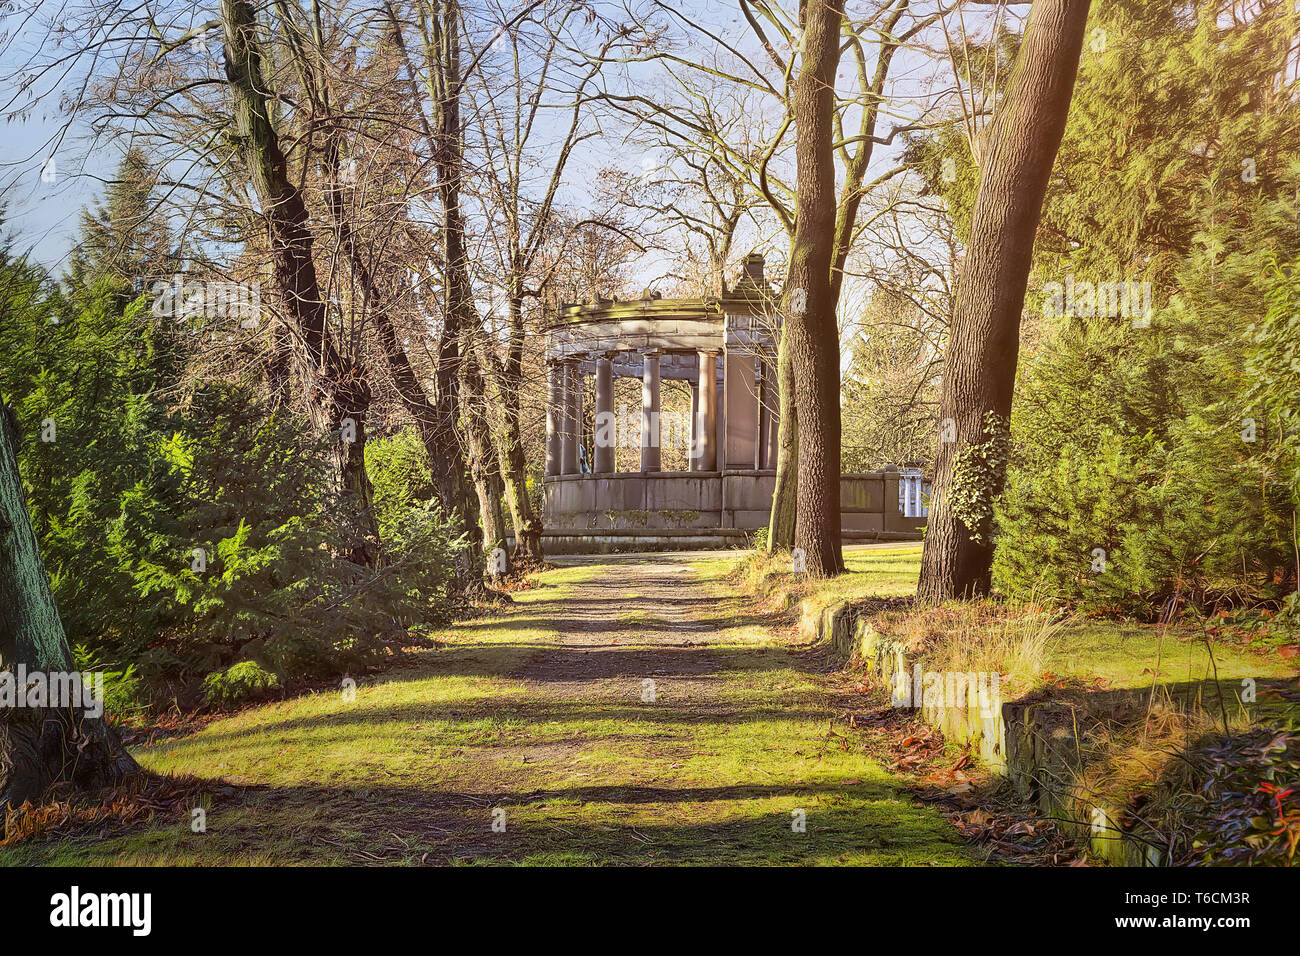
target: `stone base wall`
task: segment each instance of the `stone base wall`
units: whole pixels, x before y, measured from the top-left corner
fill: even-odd
[[[776,472],[769,470],[729,470],[721,472],[635,472],[604,475],[551,476],[544,480],[543,524],[549,536],[568,532],[724,530],[752,531],[768,526]],[[898,472],[879,472],[841,476],[841,527],[846,532],[876,533],[883,536],[919,536],[926,519],[904,517],[898,507]]]
[[[590,531],[545,531],[542,536],[543,552],[548,555],[582,555],[701,550],[745,549],[752,546],[752,532],[741,529],[645,529],[636,531],[622,530]],[[912,532],[864,532],[844,530],[842,534],[844,544],[890,541],[916,541],[919,535]],[[514,549],[513,534],[506,533],[506,548]]]
[[[1123,829],[1118,808],[1098,805],[1082,796],[1076,784],[1080,767],[1081,737],[1091,725],[1087,701],[1020,700],[1004,702],[986,712],[977,707],[925,705],[913,708],[927,724],[941,731],[947,740],[968,746],[992,772],[1008,778],[1020,798],[1037,805],[1044,815],[1056,821],[1081,844],[1114,866],[1160,866],[1163,855],[1154,847]],[[925,662],[909,654],[902,644],[877,631],[861,610],[848,603],[819,609],[804,606],[802,629],[829,643],[842,661],[861,661],[869,681],[887,694],[915,679],[914,667]],[[1140,703],[1148,690],[1117,692]],[[1115,709],[1117,694],[1111,694],[1095,706]]]

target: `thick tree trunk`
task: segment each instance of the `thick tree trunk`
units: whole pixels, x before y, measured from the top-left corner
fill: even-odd
[[[851,249],[858,209],[865,194],[862,185],[873,156],[880,106],[885,100],[883,93],[894,55],[902,46],[894,32],[911,6],[910,0],[898,0],[888,12],[880,29],[880,43],[873,73],[868,88],[871,92],[860,112],[857,151],[844,150],[845,168],[834,224],[834,251],[831,264],[830,310],[834,313],[840,297],[846,259]],[[777,476],[769,528],[769,553],[789,550],[794,546],[797,519],[796,506],[798,491],[798,435],[793,367],[788,358],[788,343],[783,335],[778,370],[781,412],[778,440]],[[867,64],[860,37],[840,50],[852,49],[857,59],[861,76],[865,78]],[[916,31],[914,26],[904,36]]]
[[[0,403],[0,673],[0,680],[13,681],[13,690],[21,692],[14,669],[23,664],[29,674],[66,674],[71,668],[71,655],[30,521],[16,457],[18,442],[9,408]],[[83,708],[70,701],[58,706],[0,708],[0,832],[2,836],[6,809],[39,800],[53,784],[68,783],[87,790],[115,784],[139,768],[103,718],[89,716]]]
[[[797,189],[796,222],[785,299],[786,331],[794,375],[799,449],[798,454],[795,545],[805,553],[807,573],[819,577],[843,572],[840,523],[840,464],[839,341],[831,274],[837,206],[833,146],[834,87],[839,56],[844,0],[802,3],[803,47],[799,74],[795,82],[793,107],[796,130]]]
[[[956,440],[940,442],[918,595],[932,601],[981,595],[988,591],[993,553],[992,528],[977,521],[1000,492],[1005,474],[1005,456],[994,453],[1009,421],[1018,355],[1020,323],[1034,240],[1046,187],[1066,123],[1089,9],[1089,0],[1034,0],[1007,92],[990,127],[966,259],[959,282],[944,365],[940,419],[954,427]],[[980,458],[992,466],[994,479],[975,482],[971,461]]]
[[[791,551],[795,545],[798,454],[798,425],[796,409],[793,364],[790,352],[788,335],[783,325],[777,360],[777,373],[779,400],[778,442],[775,485],[769,526],[768,554]]]
[[[295,350],[295,362],[315,428],[334,442],[334,464],[341,491],[354,509],[360,526],[348,557],[358,564],[373,565],[377,557],[378,532],[373,510],[373,496],[364,466],[365,425],[372,395],[363,367],[346,362],[329,336],[327,305],[322,297],[312,252],[313,240],[303,196],[290,179],[285,158],[266,103],[271,90],[264,77],[254,8],[247,0],[222,0],[225,70],[233,101],[232,141],[248,173],[268,228],[273,282],[285,310],[296,328],[301,347]]]

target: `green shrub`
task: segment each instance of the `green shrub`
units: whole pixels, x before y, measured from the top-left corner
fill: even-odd
[[[436,493],[426,452],[413,428],[408,427],[390,436],[368,440],[365,450],[366,469],[373,488],[376,517],[382,540],[387,540],[393,532],[399,532],[406,515],[413,508],[433,500]]]
[[[361,526],[352,503],[337,496],[328,477],[325,451],[302,436],[295,422],[264,410],[246,388],[217,383],[197,392],[179,430],[166,441],[161,457],[166,463],[152,489],[137,488],[123,497],[121,513],[110,529],[111,556],[130,573],[137,594],[156,608],[165,652],[141,657],[142,664],[193,674],[247,659],[282,676],[329,676],[365,665],[386,645],[408,643],[407,629],[448,616],[454,548],[436,511],[389,501],[377,570],[346,560]]]
[[[1174,307],[1163,314],[1164,327],[1137,332],[1092,324],[1055,330],[1046,349],[1024,374],[1013,419],[1014,452],[997,514],[999,533],[993,580],[1001,591],[1024,597],[1041,586],[1085,607],[1154,616],[1175,594],[1194,603],[1210,604],[1235,588],[1268,597],[1272,570],[1286,564],[1286,524],[1295,497],[1257,465],[1256,446],[1241,440],[1246,383],[1239,366],[1233,373],[1228,354],[1239,345],[1205,313],[1192,317]]]
[[[1013,451],[1005,493],[998,507],[999,540],[993,579],[1001,590],[1024,596],[1040,583],[1052,586],[1063,598],[1089,606],[1153,616],[1175,595],[1197,604],[1283,599],[1294,583],[1295,440],[1289,433],[1297,376],[1289,367],[1295,343],[1286,341],[1300,297],[1294,277],[1268,265],[1273,255],[1262,240],[1229,255],[1190,258],[1179,275],[1177,291],[1144,330],[1113,319],[1066,319],[1049,327],[1044,340],[1022,369],[1012,423]],[[1241,315],[1267,315],[1255,327],[1242,324]]]
[[[236,704],[245,700],[262,696],[281,687],[279,678],[253,661],[241,661],[222,671],[213,671],[206,676],[203,682],[203,693],[205,701],[210,705],[219,706]]]
[[[411,634],[445,622],[462,600],[453,587],[457,540],[435,505],[431,471],[423,447],[410,429],[367,447],[368,468],[376,489],[373,518],[335,487],[331,452],[297,407],[268,405],[264,381],[217,375],[195,350],[196,337],[150,310],[150,299],[83,256],[70,283],[61,288],[45,271],[11,259],[0,243],[0,398],[11,403],[22,440],[18,456],[32,518],[69,642],[108,676],[109,710],[128,713],[149,701],[194,698],[210,675],[247,663],[284,680],[335,675],[371,663],[387,647],[411,643]],[[347,559],[376,524],[380,532],[376,567],[361,567]]]
[[[426,451],[413,429],[408,428],[388,437],[367,443],[366,466],[374,491],[375,510],[381,538],[381,560],[395,616],[408,628],[426,629],[446,622],[460,605],[461,597],[454,590],[457,554],[469,541],[464,535],[453,538],[451,524],[439,508]]]
[[[116,718],[130,717],[141,713],[146,707],[145,692],[135,663],[130,663],[124,668],[113,669],[103,664],[99,657],[83,643],[72,647],[74,670],[85,673],[99,673],[103,675],[104,708],[106,713]]]

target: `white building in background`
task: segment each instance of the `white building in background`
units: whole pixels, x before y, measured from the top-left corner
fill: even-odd
[[[915,518],[928,517],[929,508],[930,482],[924,478],[921,468],[904,466],[901,470],[898,484],[899,506],[903,516]]]

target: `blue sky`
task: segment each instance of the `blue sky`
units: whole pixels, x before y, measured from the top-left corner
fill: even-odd
[[[29,115],[10,119],[3,128],[0,150],[0,199],[8,209],[5,227],[18,254],[28,253],[33,260],[56,270],[64,264],[79,229],[79,212],[102,195],[102,182],[115,171],[121,154],[116,147],[90,141],[89,129],[62,113],[59,93],[75,86],[76,73],[48,82],[41,91],[47,94],[32,102]],[[46,41],[47,30],[38,19],[23,13],[0,14],[0,29],[10,34],[6,42],[0,42],[0,116],[24,101],[10,79],[31,51]],[[612,137],[588,143],[578,150],[569,167],[562,201],[581,206],[587,197],[587,188],[603,164],[621,165],[635,172],[643,156],[638,148],[619,142],[619,130]],[[720,33],[747,32],[731,4],[709,3],[705,15]],[[53,183],[42,179],[43,165],[52,155],[55,163]],[[203,15],[199,7],[185,7],[178,15],[187,19]],[[895,150],[881,148],[873,165],[878,168]],[[54,9],[59,0],[40,0],[38,8]],[[895,74],[911,72],[896,68]],[[881,122],[887,130],[889,119]]]
[[[0,14],[0,30],[7,38],[0,48],[0,113],[6,114],[26,103],[29,111],[19,116],[8,116],[0,132],[0,200],[6,208],[5,231],[13,242],[15,255],[29,254],[32,260],[56,269],[65,262],[79,229],[79,211],[102,195],[101,181],[117,167],[117,151],[91,148],[86,129],[62,112],[58,94],[29,98],[15,87],[14,72],[22,68],[28,55],[44,40],[48,32],[39,18],[29,16],[30,11]],[[61,91],[69,86],[69,76],[37,87],[43,95]],[[44,165],[52,156],[53,168]]]
[[[4,131],[2,156],[5,172],[6,231],[14,243],[14,252],[19,255],[27,253],[33,261],[55,269],[62,266],[77,236],[80,210],[101,196],[102,192],[98,175],[85,171],[79,153],[71,149],[55,149],[54,183],[43,181],[41,168],[49,156],[48,143],[59,130],[59,124],[34,119],[23,123],[11,123]]]

